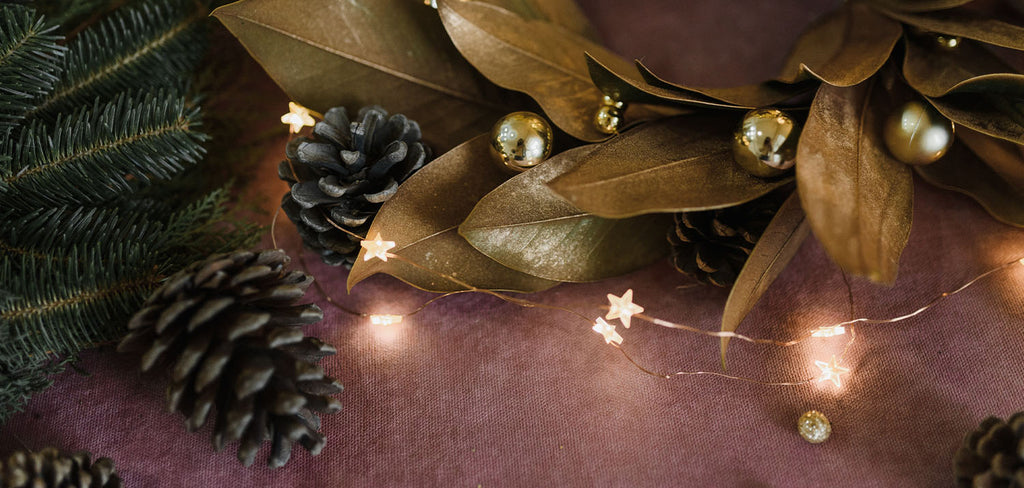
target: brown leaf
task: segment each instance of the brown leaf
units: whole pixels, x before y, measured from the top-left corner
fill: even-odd
[[[733,109],[738,107],[695,93],[669,90],[652,85],[641,79],[636,68],[630,67],[625,72],[616,72],[587,53],[586,58],[590,75],[593,82],[603,93],[621,102],[686,107],[713,108]]]
[[[1008,224],[1024,228],[1024,192],[1020,186],[1021,171],[1024,167],[1024,163],[1019,148],[1011,144],[981,135],[964,137],[965,132],[962,127],[957,130],[961,142],[972,141],[968,144],[955,144],[948,154],[933,164],[915,167],[919,175],[934,186],[958,192],[971,197],[984,207],[994,218]],[[1012,170],[1012,179],[992,168],[998,166],[1005,170]],[[988,165],[982,162],[979,157],[988,161]]]
[[[835,86],[853,86],[867,80],[884,65],[902,34],[902,28],[900,24],[862,3],[849,2],[815,23],[803,33],[790,53],[778,80],[785,82],[794,82],[805,79],[807,74]]]
[[[735,332],[739,325],[793,258],[810,232],[798,195],[794,192],[780,208],[754,247],[730,292],[724,309],[721,328],[722,332]],[[724,337],[721,341],[721,359],[723,370],[726,366],[726,354],[730,338]]]
[[[347,277],[349,289],[372,274],[387,273],[423,290],[439,292],[455,291],[465,288],[437,274],[451,275],[478,288],[527,292],[534,292],[552,287],[557,283],[521,273],[502,266],[475,249],[458,234],[458,227],[480,198],[505,180],[506,176],[491,159],[488,135],[481,135],[443,155],[420,170],[400,186],[398,191],[379,211],[368,232],[369,237],[379,232],[384,240],[394,241],[397,245],[391,252],[428,269],[423,270],[396,259],[363,261],[364,249]]]
[[[402,113],[421,124],[425,139],[437,152],[442,152],[490,128],[500,116],[528,105],[528,101],[499,89],[477,73],[452,45],[434,10],[420,2],[409,0],[306,0],[299,9],[293,0],[243,0],[217,9],[214,14],[242,43],[292,99],[322,113],[332,106],[347,106],[352,112],[365,105],[378,104],[393,112]]]
[[[755,199],[789,182],[791,178],[767,180],[751,176],[734,163],[731,148],[733,133],[739,124],[740,114],[698,114],[673,117],[654,121],[624,133],[593,151],[574,169],[552,180],[549,185],[554,191],[582,210],[608,218],[623,218],[649,213],[707,210],[732,206]]]
[[[929,101],[938,111],[958,124],[988,135],[1024,144],[1024,104],[1020,101],[1024,96],[1024,75],[1012,73],[1012,69],[994,55],[975,42],[966,40],[954,49],[943,48],[926,37],[907,36],[905,61],[903,67],[903,74],[908,84],[921,93],[929,97]]]
[[[1004,180],[1016,189],[1018,193],[1024,194],[1024,146],[995,138],[982,134],[964,127],[957,127],[957,139],[962,142]]]
[[[829,254],[844,270],[884,284],[891,284],[897,276],[899,258],[908,238],[912,220],[913,184],[910,168],[892,157],[885,147],[881,132],[891,103],[875,77],[855,87],[840,88],[824,85],[819,89],[798,146],[797,167],[798,189],[810,226]]]
[[[926,97],[941,97],[954,93],[984,93],[1020,95],[1024,93],[1024,75],[1013,73],[1013,69],[989,51],[976,42],[964,41],[955,48],[943,48],[932,38],[925,36],[907,36],[905,46],[906,52],[903,65],[903,74],[908,84]]]
[[[920,13],[911,13],[895,11],[886,11],[886,15],[905,23],[927,31],[972,39],[998,46],[1019,50],[1024,50],[1024,27],[1003,22],[992,18],[979,15],[972,11],[964,9],[955,9],[934,12]]]
[[[910,12],[923,12],[953,8],[964,5],[974,0],[870,0],[870,2],[882,8],[889,10],[896,10]]]
[[[574,0],[478,0],[513,12],[526,19],[544,21],[558,26],[569,31],[583,36],[594,42],[600,42],[600,37],[596,30]]]
[[[459,230],[461,235],[480,251],[509,268],[555,281],[594,281],[624,274],[650,264],[668,253],[668,243],[665,236],[672,223],[670,214],[658,214],[618,220],[606,219],[582,212],[551,191],[544,183],[575,167],[600,145],[589,145],[563,152],[538,166],[509,180],[481,199]]]
[[[652,86],[668,90],[705,96],[714,100],[741,108],[747,109],[772,105],[780,105],[802,94],[810,91],[817,86],[816,82],[810,80],[796,83],[785,83],[777,81],[769,81],[761,83],[734,87],[718,88],[685,86],[669,82],[657,76],[639,61],[636,61],[638,71],[645,81]]]
[[[618,69],[629,64],[606,49],[580,36],[545,22],[524,19],[509,11],[485,4],[458,0],[440,0],[438,4],[442,22],[459,51],[484,75],[499,86],[528,94],[537,101],[553,123],[572,136],[585,141],[601,141],[609,137],[596,129],[593,120],[594,114],[601,104],[602,94],[591,82],[584,53],[588,52],[606,63],[610,63]]]

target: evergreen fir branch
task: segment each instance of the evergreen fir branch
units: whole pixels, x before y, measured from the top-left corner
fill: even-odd
[[[0,6],[0,139],[7,138],[27,113],[35,108],[35,102],[52,91],[57,82],[60,63],[67,49],[57,44],[63,37],[54,34],[55,26],[47,27],[42,17],[37,17],[32,9],[18,6]]]
[[[0,264],[0,281],[8,294],[16,297],[0,304],[0,364],[25,364],[76,352],[122,336],[128,319],[143,302],[146,296],[164,277],[165,269],[155,265],[147,265],[148,250],[138,246],[121,246],[115,259],[104,259],[100,252],[72,248],[67,262],[55,262],[24,256],[17,258],[6,257]]]
[[[113,102],[77,112],[65,120],[60,116],[52,135],[40,124],[34,124],[24,130],[21,138],[6,151],[14,157],[6,170],[0,166],[0,206],[27,210],[71,204],[85,205],[102,203],[147,185],[154,179],[168,179],[183,170],[186,164],[195,164],[205,152],[200,143],[206,136],[195,130],[200,123],[198,108],[187,109],[184,99],[172,93],[158,92],[154,94],[121,94]]]
[[[98,97],[109,98],[125,90],[160,87],[182,88],[191,72],[202,57],[204,38],[195,6],[186,0],[158,0],[118,9],[107,18],[85,30],[69,44],[69,53],[64,59],[64,76],[51,95],[40,104],[32,115],[52,120],[70,107],[90,103]]]
[[[39,260],[64,262],[68,259],[67,251],[75,246],[90,249],[104,249],[112,252],[115,246],[125,242],[136,243],[150,249],[163,249],[169,239],[163,222],[152,221],[150,215],[122,211],[116,208],[67,207],[39,209],[23,215],[15,210],[0,211],[0,250],[16,256],[29,256]]]
[[[47,388],[53,383],[52,376],[62,371],[67,361],[59,361],[46,359],[21,365],[14,365],[0,364],[0,424],[4,423],[14,414],[22,410],[24,404],[34,392]]]

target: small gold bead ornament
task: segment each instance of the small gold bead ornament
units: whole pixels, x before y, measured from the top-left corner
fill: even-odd
[[[955,48],[961,44],[962,40],[959,36],[955,36],[942,34],[938,34],[934,37],[939,46],[945,48],[950,49]]]
[[[601,133],[610,135],[618,132],[622,124],[623,118],[623,113],[626,108],[626,104],[622,102],[617,101],[613,98],[605,95],[601,105],[595,114],[594,121],[595,126]]]
[[[954,140],[954,125],[930,105],[921,101],[911,101],[902,105],[887,118],[884,128],[883,136],[887,148],[894,157],[904,163],[914,165],[924,165],[933,163],[946,154]]]
[[[490,143],[492,152],[504,168],[515,173],[522,172],[539,164],[547,159],[552,152],[553,140],[553,132],[547,121],[537,114],[530,112],[517,112],[507,115],[498,121],[492,129]]]
[[[797,422],[798,433],[807,441],[814,444],[822,443],[828,439],[832,431],[830,422],[824,414],[815,410],[811,410],[800,416]]]
[[[776,177],[784,174],[795,165],[797,144],[801,128],[799,123],[782,111],[772,108],[760,108],[748,112],[744,117],[739,128],[734,134],[733,150],[734,160],[743,168],[752,175],[764,178]]]

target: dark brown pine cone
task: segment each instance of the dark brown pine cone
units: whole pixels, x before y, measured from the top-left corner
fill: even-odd
[[[326,376],[317,361],[337,351],[314,338],[304,336],[300,326],[320,321],[323,312],[314,304],[297,304],[314,279],[301,271],[286,271],[290,259],[281,249],[256,253],[242,252],[212,256],[177,273],[158,289],[129,323],[130,334],[120,343],[118,350],[148,347],[142,358],[143,372],[161,363],[169,368],[171,381],[167,391],[168,409],[187,415],[186,426],[192,432],[205,424],[212,410],[216,410],[212,443],[218,451],[230,442],[239,441],[238,459],[247,466],[251,465],[264,439],[273,440],[268,465],[278,468],[288,461],[293,443],[298,443],[316,456],[326,443],[319,430],[319,413],[336,413],[341,405],[329,396],[341,392],[341,384]]]
[[[1007,421],[993,417],[986,418],[976,430],[966,435],[961,446],[955,454],[953,467],[957,486],[965,488],[1024,488],[1024,412],[1017,412]]]
[[[352,235],[364,236],[379,208],[397,191],[399,185],[430,159],[430,150],[420,142],[421,132],[417,123],[400,114],[390,115],[379,107],[365,107],[358,112],[358,121],[351,123],[344,107],[337,107],[329,110],[314,127],[312,138],[297,138],[289,143],[286,150],[287,160],[279,164],[279,177],[292,187],[282,200],[282,208],[296,226],[305,246],[321,254],[324,263],[350,268],[359,252],[361,239]],[[335,224],[352,233],[338,229]]]
[[[787,196],[789,192],[775,192],[746,204],[716,210],[680,213],[675,215],[675,229],[669,232],[668,239],[672,246],[672,261],[677,270],[702,282],[728,288],[733,284],[759,238]]]
[[[7,488],[120,488],[123,484],[114,471],[114,462],[108,458],[101,458],[92,463],[90,453],[82,451],[66,456],[53,447],[43,449],[37,452],[19,451],[12,454],[4,464],[0,464],[0,486]]]

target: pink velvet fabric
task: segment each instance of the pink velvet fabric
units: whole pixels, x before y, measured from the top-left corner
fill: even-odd
[[[50,445],[111,456],[130,487],[218,486],[788,486],[951,486],[951,458],[963,435],[987,415],[1006,416],[1023,408],[1024,266],[1000,273],[916,318],[899,324],[861,327],[844,363],[854,370],[841,389],[825,383],[796,387],[766,386],[700,375],[664,380],[639,372],[581,321],[567,314],[520,308],[480,294],[449,297],[402,324],[383,328],[338,311],[313,292],[309,296],[325,309],[326,319],[307,331],[336,346],[339,354],[324,361],[325,370],[345,384],[342,412],[323,419],[329,444],[317,458],[297,448],[289,465],[277,470],[240,467],[231,449],[216,454],[209,445],[210,427],[193,434],[184,432],[182,417],[165,412],[161,379],[137,374],[137,358],[119,356],[108,348],[84,354],[80,365],[90,376],[68,371],[0,431],[0,454]],[[590,0],[582,3],[611,46],[626,56],[640,57],[671,79],[708,84],[743,83],[771,76],[801,27],[838,1],[723,2],[715,0]],[[894,288],[883,288],[853,279],[854,314],[881,319],[906,313],[985,270],[1024,255],[1024,232],[995,222],[973,200],[917,182],[913,231]],[[757,337],[787,338],[850,317],[847,293],[841,274],[811,238],[740,329]],[[630,287],[649,314],[715,331],[727,293],[719,289],[680,287],[690,282],[662,263],[630,275],[600,283],[564,285],[530,298],[600,316],[606,293],[620,294]],[[620,328],[628,353],[655,371],[718,370],[718,340],[634,322],[632,329]],[[770,381],[794,381],[817,375],[814,361],[840,353],[847,337],[781,348],[734,342],[730,351],[730,373]],[[430,297],[386,277],[375,277],[345,295],[345,273],[306,256],[311,271],[334,297],[356,309],[386,313],[411,310]],[[811,446],[796,433],[796,417],[813,408],[823,412],[834,422],[831,440]],[[285,189],[273,176],[282,151],[267,156],[261,190],[274,203]],[[296,256],[300,252],[292,226],[285,221],[278,229],[279,241]]]

